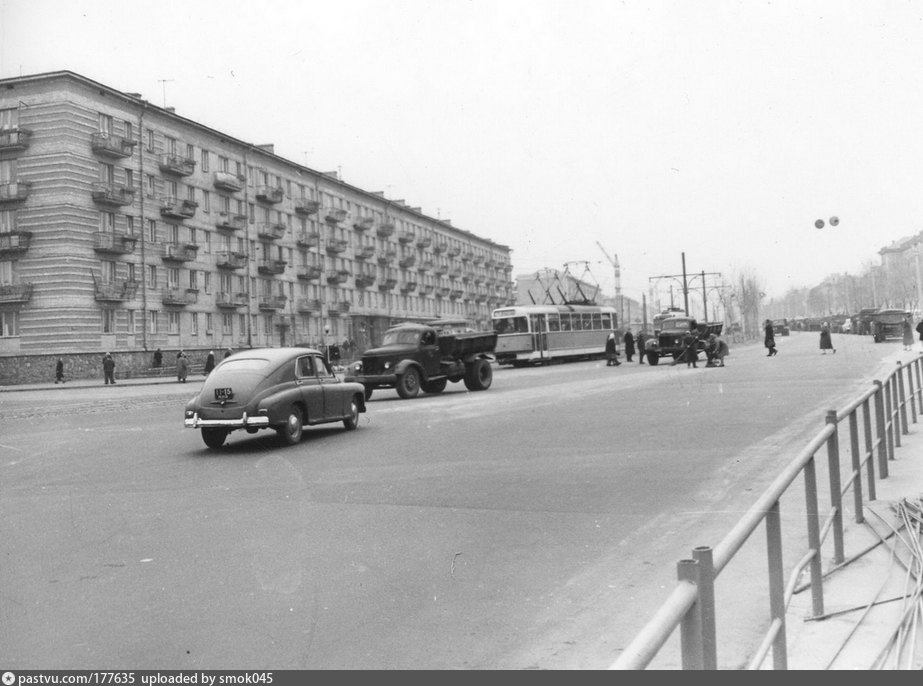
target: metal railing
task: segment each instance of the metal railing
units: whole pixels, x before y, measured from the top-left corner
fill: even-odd
[[[769,591],[769,626],[747,668],[759,670],[771,651],[773,669],[787,670],[786,613],[795,593],[811,588],[813,616],[824,615],[823,578],[845,563],[843,501],[852,492],[856,523],[863,523],[863,499],[876,500],[876,465],[878,480],[887,478],[896,447],[901,447],[901,436],[908,434],[908,408],[912,424],[923,411],[923,355],[908,362],[896,362],[897,367],[839,411],[827,411],[824,426],[793,459],[724,538],[713,548],[705,546],[693,548],[691,558],[677,562],[677,585],[660,608],[609,668],[614,670],[645,669],[679,627],[682,669],[717,669],[715,581],[757,528],[765,523],[767,570]],[[792,568],[786,581],[783,567],[781,498],[803,474],[808,549]],[[822,525],[817,478],[817,453],[825,448],[830,502]],[[845,471],[841,462],[840,427],[846,425],[851,462]],[[833,566],[825,572],[822,568],[822,548],[832,534]],[[799,586],[799,579],[806,570],[810,580]],[[866,488],[863,493],[863,470]]]

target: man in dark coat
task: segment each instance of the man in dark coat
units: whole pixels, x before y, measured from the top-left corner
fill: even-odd
[[[111,353],[107,352],[103,359],[104,385],[115,384],[114,375],[115,363]]]
[[[639,360],[639,364],[645,364],[645,344],[647,340],[647,335],[642,329],[639,333],[637,337],[637,349]]]
[[[626,358],[628,362],[632,362],[632,358],[635,352],[635,343],[634,336],[629,328],[625,333],[623,338],[624,342]]]
[[[203,370],[204,375],[206,376],[213,370],[216,365],[216,360],[214,351],[212,350],[207,355]]]

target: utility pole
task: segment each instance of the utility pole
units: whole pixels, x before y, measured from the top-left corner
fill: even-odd
[[[597,241],[598,246],[612,266],[614,270],[614,286],[616,305],[618,310],[619,326],[623,321],[623,304],[621,291],[620,267],[617,253],[610,256],[603,246]]]
[[[163,107],[166,108],[166,100],[165,83],[174,81],[174,79],[157,79],[162,84],[163,98]]]

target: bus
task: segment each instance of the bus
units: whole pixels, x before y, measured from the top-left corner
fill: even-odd
[[[573,305],[526,305],[507,307],[494,310],[491,316],[493,328],[498,333],[495,354],[498,364],[507,364],[515,367],[578,359],[595,359],[604,357],[605,343],[609,333],[616,333],[617,323],[615,308],[608,306],[571,304]]]

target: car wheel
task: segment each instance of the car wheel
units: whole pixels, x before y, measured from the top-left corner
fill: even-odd
[[[284,425],[277,428],[277,432],[288,445],[294,445],[299,443],[302,437],[303,429],[303,418],[301,410],[298,406],[292,405],[288,411],[286,421]]]
[[[218,448],[222,447],[229,432],[225,429],[213,428],[202,428],[201,432],[204,443],[210,448]]]
[[[347,430],[354,430],[358,427],[359,421],[359,405],[356,397],[351,397],[349,401],[349,415],[342,422]]]
[[[441,393],[446,388],[447,382],[446,377],[432,381],[422,382],[422,389],[425,393],[436,394]]]
[[[398,377],[397,382],[396,389],[400,397],[404,399],[408,399],[416,397],[420,390],[420,375],[416,368],[411,367]]]
[[[364,396],[366,401],[368,401],[372,396],[373,392],[373,388],[371,386],[367,386],[365,387]]]
[[[474,391],[488,390],[492,382],[492,369],[490,363],[484,359],[477,359],[467,369],[464,381],[467,389]]]

